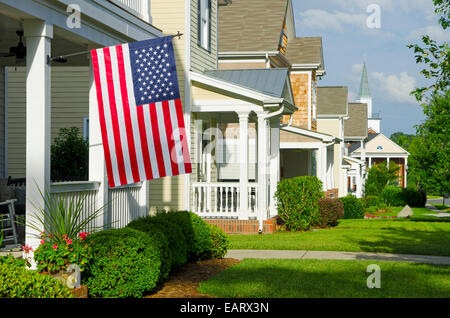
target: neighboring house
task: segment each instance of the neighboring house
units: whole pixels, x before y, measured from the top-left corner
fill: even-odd
[[[381,133],[381,119],[378,113],[372,113],[372,97],[370,91],[366,67],[365,62],[364,64],[361,79],[359,95],[357,101],[367,105],[367,124],[368,138],[366,142],[361,144],[357,142],[350,145],[348,149],[348,153],[352,158],[359,159],[365,162],[366,170],[374,164],[382,162],[388,162],[392,161],[399,165],[400,169],[398,173],[399,177],[399,184],[402,188],[407,186],[407,162],[409,153],[387,137]],[[346,139],[348,141],[358,141],[353,139],[350,132]],[[355,183],[352,177],[349,187],[354,189]],[[354,129],[358,129],[358,121],[352,123]],[[358,112],[357,116],[362,120],[363,118],[362,114]]]
[[[233,224],[250,225],[253,231],[263,230],[263,222],[276,213],[273,197],[279,178],[279,124],[282,116],[292,114],[295,110],[287,68],[272,69],[244,70],[234,69],[226,70],[218,69],[218,11],[226,9],[230,1],[200,0],[189,1],[181,0],[153,0],[152,5],[152,16],[154,24],[169,34],[179,31],[184,34],[184,41],[174,40],[181,84],[186,125],[190,139],[190,148],[193,170],[191,174],[174,178],[157,179],[150,182],[150,199],[151,211],[162,209],[189,209],[204,218],[223,227]],[[229,222],[225,219],[239,221],[240,223]],[[171,19],[167,19],[169,10]]]
[[[359,103],[348,103],[348,118],[344,120],[344,141],[347,145],[346,153],[343,158],[343,164],[347,169],[347,183],[348,191],[360,199],[364,194],[364,188],[366,173],[366,154],[365,149],[368,136],[368,131],[367,126],[368,122],[367,118],[368,114],[367,109],[367,104]],[[361,149],[358,157],[353,157],[351,149],[357,144]]]
[[[2,37],[0,44],[0,117],[0,173],[5,177],[9,176],[26,178],[26,218],[34,213],[34,206],[45,206],[39,191],[50,191],[52,195],[64,192],[76,198],[83,191],[87,191],[85,213],[91,213],[110,201],[115,202],[106,208],[105,218],[95,220],[95,224],[100,225],[112,221],[118,221],[114,226],[125,226],[131,219],[148,213],[148,188],[146,182],[120,188],[108,189],[106,177],[102,144],[99,125],[91,125],[85,129],[88,120],[98,122],[98,111],[95,87],[89,73],[89,59],[88,50],[152,38],[161,37],[162,31],[152,25],[149,1],[132,2],[123,0],[79,0],[75,9],[81,9],[80,20],[73,21],[72,10],[67,1],[58,0],[24,1],[0,0],[0,30]],[[50,146],[58,128],[77,126],[86,132],[89,128],[90,153],[89,158],[89,181],[77,182],[52,183],[50,179]],[[79,52],[87,52],[70,58],[67,64],[52,62],[49,58]],[[26,243],[33,247],[38,246],[38,240],[29,235],[37,232],[26,228]],[[22,31],[23,35],[22,43],[26,48],[26,53],[19,49],[9,49],[13,47],[20,47],[19,40]]]
[[[332,182],[330,166],[330,158],[334,158],[330,151],[335,143],[340,141],[328,134],[317,131],[317,79],[325,74],[322,47],[322,39],[318,37],[296,37],[292,1],[288,0],[274,1],[261,1],[239,0],[226,7],[220,8],[219,13],[219,69],[223,70],[234,69],[266,69],[287,68],[289,72],[290,87],[293,97],[293,102],[298,109],[292,116],[283,116],[280,134],[280,178],[287,178],[305,175],[316,175],[322,180],[327,196],[337,196],[337,189]]]
[[[327,175],[327,183],[332,188],[338,188],[336,197],[342,197],[347,195],[347,176],[348,170],[343,163],[346,147],[344,140],[344,122],[348,117],[348,87],[338,86],[334,87],[318,87],[317,94],[317,130],[323,133],[329,134],[335,137],[336,141],[333,147],[329,147],[329,153],[327,157],[328,161],[328,167],[331,171]]]
[[[386,162],[389,166],[389,162],[395,162],[399,167],[398,175],[399,177],[399,186],[403,187],[407,187],[407,166],[409,153],[401,147],[381,133],[369,132],[367,141],[365,145],[365,154],[367,167],[370,168],[375,164]],[[351,157],[361,159],[362,157],[362,149],[358,144],[354,144],[349,147],[349,153]]]

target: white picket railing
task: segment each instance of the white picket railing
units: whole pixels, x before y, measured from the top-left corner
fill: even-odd
[[[219,182],[215,183],[200,183],[192,183],[192,203],[191,207],[192,211],[202,217],[209,218],[237,218],[240,214],[240,183],[234,183]],[[247,188],[248,208],[248,213],[247,218],[256,217],[257,207],[257,183],[250,183]]]
[[[108,0],[111,2],[135,15],[139,17],[147,22],[151,23],[150,18],[150,0]]]
[[[140,204],[141,200],[140,195],[140,191],[141,185],[139,184],[128,185],[128,186],[113,188],[108,190],[109,201],[107,206],[109,219],[113,228],[121,228],[127,226],[129,222],[135,219],[147,215],[147,210],[142,209]]]
[[[78,181],[74,182],[57,182],[51,184],[51,196],[55,197],[60,195],[68,202],[75,202],[84,195],[85,197],[83,204],[83,209],[82,216],[86,217],[94,213],[97,209],[96,204],[96,200],[98,191],[100,184],[99,182],[85,181]],[[89,223],[85,231],[92,232],[94,227],[98,225],[94,219],[93,221]]]
[[[147,215],[147,208],[141,204],[141,183],[126,186],[113,188],[108,190],[108,197],[105,205],[103,209],[102,216],[97,219],[92,221],[85,230],[91,233],[94,226],[104,226],[107,228],[120,228],[125,227],[128,223],[137,218]],[[82,181],[80,182],[64,182],[52,183],[51,188],[51,195],[54,196],[62,195],[68,201],[80,198],[85,194],[85,199],[83,205],[83,217],[90,215],[100,208],[97,203],[97,199],[100,182],[90,181]]]

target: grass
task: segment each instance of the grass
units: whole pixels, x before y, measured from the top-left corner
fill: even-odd
[[[375,219],[341,220],[335,228],[304,232],[280,232],[272,234],[254,235],[230,235],[230,249],[261,249],[294,250],[338,251],[361,252],[375,252],[425,255],[450,256],[450,219],[439,218],[425,215],[433,213],[425,208],[413,208],[414,214],[410,219]]]
[[[274,259],[268,260],[246,259],[240,263],[199,284],[199,292],[218,297],[235,298],[334,298],[338,297],[351,298],[371,298],[406,297],[447,298],[450,294],[450,266],[419,264],[403,262],[359,261],[311,260],[282,260]],[[371,272],[367,273],[367,267],[370,263],[380,265],[381,273],[380,280],[381,288],[367,288],[367,281]]]
[[[435,207],[439,210],[442,211],[446,211],[446,212],[450,211],[450,206],[445,204],[444,205],[440,203],[431,203],[429,204]]]

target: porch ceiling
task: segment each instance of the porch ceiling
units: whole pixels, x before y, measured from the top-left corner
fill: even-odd
[[[88,48],[89,41],[85,40],[85,41],[76,38],[67,31],[57,27],[54,27],[54,37],[51,44],[52,56],[58,56],[77,52],[86,51]],[[19,42],[19,38],[15,31],[23,30],[23,21],[0,13],[0,34],[2,34],[0,41],[0,53],[8,53],[11,47],[16,46]],[[75,56],[70,58],[67,63],[62,64],[54,63],[53,66],[87,66],[89,62],[85,54],[80,56]],[[0,57],[0,65],[7,66],[25,66],[25,59],[21,60],[16,60],[16,57]],[[23,36],[23,42],[26,47],[26,40]]]

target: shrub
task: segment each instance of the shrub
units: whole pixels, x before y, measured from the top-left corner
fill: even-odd
[[[160,279],[163,280],[167,278],[174,262],[174,257],[173,252],[177,245],[175,242],[175,245],[172,239],[169,243],[168,235],[166,237],[166,233],[160,224],[156,224],[149,221],[149,217],[135,219],[126,226],[143,232],[144,232],[151,237],[154,241],[154,243],[158,250],[161,261],[161,272]],[[178,240],[183,240],[181,236]]]
[[[212,245],[210,230],[210,228],[207,223],[202,220],[199,216],[192,212],[184,211],[171,211],[167,212],[160,212],[155,217],[156,219],[160,218],[169,220],[171,222],[178,224],[181,228],[184,235],[185,235],[188,246],[188,252],[189,260],[200,260],[209,258]]]
[[[156,285],[160,277],[161,260],[155,239],[143,232],[130,228],[117,229],[102,231],[91,235],[90,239],[94,243],[93,248],[93,252],[95,256],[91,264],[89,275],[86,282],[88,286],[90,295],[94,297],[142,297],[144,293],[153,289]]]
[[[364,218],[364,207],[360,200],[355,197],[351,195],[348,195],[348,196],[338,199],[342,201],[344,209],[344,214],[343,218],[346,219],[357,219]]]
[[[89,150],[89,146],[88,141],[84,139],[77,127],[72,127],[70,128],[64,128],[60,129],[58,134],[55,138],[51,148],[51,176],[52,180],[63,181],[67,181],[68,179],[77,180],[87,180],[88,176]]]
[[[66,287],[59,281],[51,276],[39,274],[35,271],[28,270],[23,266],[18,266],[19,263],[13,262],[9,264],[10,260],[6,260],[6,262],[0,262],[0,298],[72,298],[72,295],[67,287]]]
[[[212,242],[212,246],[210,254],[210,257],[213,259],[223,258],[226,254],[230,243],[228,237],[224,231],[217,226],[215,225],[209,225],[210,227],[211,238]]]
[[[402,188],[394,186],[387,186],[382,190],[381,195],[381,197],[385,203],[389,206],[402,206],[406,205],[406,203],[402,196]]]
[[[366,208],[366,212],[373,213],[377,212],[378,211],[378,207],[376,206],[370,206]]]
[[[170,262],[171,266],[175,267],[183,265],[187,262],[188,256],[188,247],[186,238],[183,233],[182,229],[178,224],[171,222],[165,218],[159,218],[152,216],[147,217],[138,219],[130,223],[128,226],[146,232],[156,229],[162,232],[166,238],[169,249],[170,257]]]
[[[308,230],[317,220],[319,213],[318,200],[323,197],[322,188],[322,183],[317,177],[311,176],[303,176],[283,180],[278,183],[275,195],[276,202],[279,215],[284,222],[287,229],[293,231]]]
[[[342,218],[344,214],[344,210],[342,202],[339,199],[323,198],[318,201],[319,209],[319,215],[318,220],[316,224],[317,225],[323,228],[329,226],[337,226],[337,220]]]
[[[381,197],[373,195],[368,195],[367,197],[366,195],[365,201],[366,207],[378,207],[380,203],[382,203]]]
[[[411,188],[403,188],[402,191],[401,195],[406,204],[410,206],[411,207],[424,207],[426,202],[426,195],[423,193],[415,189]]]

